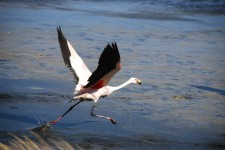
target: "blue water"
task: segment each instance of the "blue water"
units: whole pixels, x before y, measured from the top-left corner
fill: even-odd
[[[0,1],[0,107],[0,141],[4,143],[8,137],[7,132],[12,132],[19,135],[25,133],[30,129],[38,126],[43,123],[54,119],[70,107],[69,100],[75,87],[71,73],[64,65],[57,40],[56,27],[60,25],[65,35],[75,47],[92,72],[96,69],[99,57],[105,45],[111,42],[117,42],[121,56],[122,69],[109,84],[115,86],[124,82],[131,76],[142,79],[143,86],[131,85],[98,102],[96,113],[110,116],[117,120],[118,125],[112,125],[109,121],[91,117],[90,114],[92,103],[88,102],[79,105],[44,135],[51,137],[59,137],[73,144],[90,145],[92,149],[104,148],[115,149],[221,149],[225,148],[225,47],[225,2],[211,0],[198,2],[189,0],[181,1],[171,0],[159,1],[76,1],[68,0],[63,2],[59,1]]]

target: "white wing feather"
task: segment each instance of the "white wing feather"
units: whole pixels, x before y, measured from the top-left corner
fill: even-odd
[[[71,65],[74,70],[76,74],[79,79],[79,80],[78,84],[82,85],[86,85],[87,83],[87,81],[91,75],[91,73],[81,58],[77,53],[73,47],[67,39],[67,41],[68,47],[70,51],[71,55],[69,58]]]

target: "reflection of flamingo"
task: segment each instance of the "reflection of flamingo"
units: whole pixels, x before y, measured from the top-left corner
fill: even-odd
[[[116,121],[109,117],[98,115],[96,115],[93,113],[95,105],[99,99],[99,98],[109,96],[113,92],[122,88],[129,84],[134,83],[141,84],[141,80],[132,77],[127,81],[118,87],[114,87],[108,86],[108,84],[112,77],[121,69],[120,56],[117,45],[116,43],[108,44],[105,48],[101,55],[99,60],[97,69],[91,74],[91,73],[80,57],[70,43],[64,36],[60,27],[57,28],[59,42],[63,58],[65,64],[71,71],[73,73],[76,84],[73,100],[79,100],[79,102],[72,106],[71,106],[69,110],[56,120],[50,122],[51,125],[56,123],[58,121],[78,104],[83,101],[88,101],[93,100],[94,104],[91,111],[91,116],[103,118],[110,120],[114,124],[116,124]]]

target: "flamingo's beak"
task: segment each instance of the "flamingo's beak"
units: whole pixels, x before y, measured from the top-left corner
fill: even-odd
[[[137,84],[141,85],[141,80],[139,79],[135,80],[137,81]]]

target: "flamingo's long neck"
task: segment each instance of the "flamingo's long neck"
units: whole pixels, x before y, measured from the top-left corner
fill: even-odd
[[[116,91],[132,83],[130,79],[129,80],[122,84],[116,87],[114,87],[112,88],[112,92]]]

